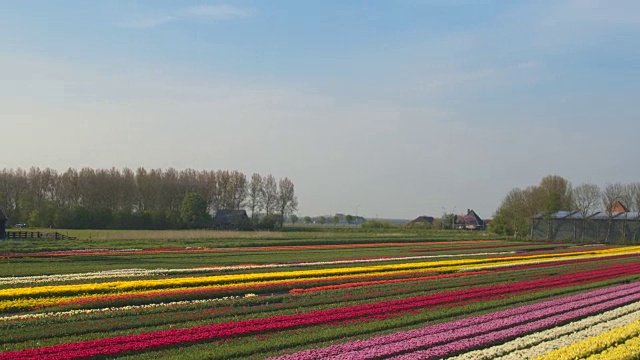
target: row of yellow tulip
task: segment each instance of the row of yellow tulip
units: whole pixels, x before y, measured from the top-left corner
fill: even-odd
[[[640,358],[640,337],[636,336],[626,341],[622,344],[615,347],[610,348],[599,354],[593,355],[586,360],[631,360]]]
[[[610,330],[595,336],[548,353],[535,359],[538,360],[554,360],[577,359],[587,358],[591,360],[617,359],[627,358],[636,359],[640,354],[640,347],[637,346],[640,333],[640,319],[627,325]]]
[[[118,281],[93,284],[82,284],[46,286],[27,288],[12,288],[0,290],[0,299],[9,300],[32,297],[69,296],[77,296],[89,294],[126,293],[134,291],[204,286],[210,286],[214,285],[227,286],[234,284],[245,286],[263,282],[324,279],[340,276],[368,276],[378,274],[387,274],[391,275],[400,272],[444,272],[473,270],[574,259],[591,258],[640,253],[640,246],[634,247],[590,251],[498,258],[453,260],[382,265],[372,266],[336,268],[309,270],[239,274],[147,280]]]
[[[501,252],[490,252],[412,256],[355,259],[345,260],[320,261],[287,263],[263,264],[234,265],[191,268],[168,269],[164,268],[158,269],[119,269],[82,273],[24,276],[18,276],[0,277],[0,286],[4,285],[50,283],[64,281],[76,281],[119,278],[177,274],[186,273],[219,273],[248,270],[247,271],[267,269],[286,268],[299,268],[354,264],[371,263],[378,263],[432,259],[457,258],[481,256],[499,256],[515,254],[515,251],[503,251]]]
[[[88,309],[77,309],[65,311],[50,312],[30,314],[25,314],[5,316],[0,317],[0,323],[5,322],[19,320],[28,320],[35,319],[68,317],[80,314],[88,314],[106,312],[112,312],[163,307],[167,307],[184,306],[198,304],[204,304],[223,301],[232,300],[243,298],[255,297],[255,294],[250,293],[243,296],[229,296],[218,298],[195,300],[190,300],[167,302],[154,303],[141,305],[130,305],[118,307],[112,307]],[[41,304],[36,304],[41,306]]]
[[[155,289],[151,290],[147,289],[123,291],[108,293],[81,294],[68,296],[46,296],[34,298],[17,298],[9,300],[0,300],[0,312],[11,310],[29,309],[42,307],[46,307],[71,302],[82,299],[86,299],[88,301],[109,295],[157,295],[170,292],[177,293],[183,291],[195,291],[199,290],[214,291],[221,289],[230,290],[241,288],[280,285],[297,284],[301,282],[328,281],[346,279],[346,278],[353,279],[363,278],[372,276],[372,274],[358,274],[354,275],[344,275],[304,278],[305,279],[284,279],[261,281],[255,281],[226,284],[175,287],[168,289]],[[423,270],[421,271],[402,271],[386,272],[380,275],[389,276],[399,276],[411,274],[432,272],[429,270]]]

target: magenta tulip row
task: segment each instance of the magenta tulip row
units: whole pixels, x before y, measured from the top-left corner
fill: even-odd
[[[176,329],[126,336],[63,344],[0,354],[0,359],[16,359],[35,358],[39,359],[56,358],[70,359],[97,356],[106,356],[129,352],[161,348],[175,345],[230,338],[255,333],[262,333],[311,326],[340,323],[344,321],[385,314],[394,314],[446,304],[452,305],[461,302],[477,301],[554,287],[568,286],[622,276],[626,274],[640,274],[640,265],[632,264],[621,264],[609,268],[589,271],[566,275],[561,275],[546,279],[468,289],[406,299],[382,302],[371,304],[323,310],[299,314],[233,322],[182,329]]]
[[[463,331],[457,332],[453,342],[446,343],[438,346],[434,346],[424,350],[415,351],[390,358],[397,360],[424,360],[437,358],[487,346],[494,343],[512,339],[526,334],[535,332],[552,327],[584,317],[602,312],[640,300],[640,294],[635,294],[620,298],[614,300],[580,308],[576,308],[571,311],[559,314],[549,314],[534,321],[520,324],[515,323],[509,326],[508,322],[502,323],[502,330],[480,329],[476,330],[470,329],[464,329]],[[430,346],[429,341],[425,341],[418,348],[422,348]]]
[[[405,346],[405,351],[411,352],[396,358],[405,360],[412,359],[428,359],[447,355],[485,346],[498,341],[507,340],[518,336],[537,331],[586,316],[594,314],[640,300],[640,294],[636,293],[627,296],[595,304],[590,300],[567,304],[556,308],[550,308],[505,319],[500,319],[484,324],[460,329],[453,334],[449,333],[445,334],[437,342],[433,337],[416,339],[413,346]],[[371,357],[364,357],[360,359],[367,359]],[[426,348],[426,350],[414,351]]]
[[[416,345],[420,346],[425,342],[425,338],[436,343],[446,342],[446,336],[450,337],[468,330],[485,332],[500,329],[505,322],[510,326],[523,321],[531,321],[538,317],[545,317],[550,315],[573,310],[577,307],[597,304],[599,302],[610,302],[620,297],[635,296],[640,297],[640,282],[602,289],[589,292],[511,309],[427,327],[420,329],[396,333],[364,340],[359,340],[319,349],[306,350],[295,354],[272,358],[272,360],[309,360],[321,358],[326,359],[374,359],[381,356],[387,356],[410,350]]]

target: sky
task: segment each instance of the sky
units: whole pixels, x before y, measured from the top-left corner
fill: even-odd
[[[301,215],[348,213],[374,218],[409,218],[475,209],[483,218],[491,217],[509,189],[537,184],[545,174],[561,175],[576,185],[640,181],[638,137],[640,133],[640,1],[546,0],[532,1],[446,0],[311,0],[183,1],[154,0],[70,1],[0,0],[0,98],[1,168],[124,168],[226,169],[289,178],[294,182]]]

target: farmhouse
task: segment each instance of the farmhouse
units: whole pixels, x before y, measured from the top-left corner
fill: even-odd
[[[456,228],[460,229],[477,230],[484,230],[486,227],[485,221],[480,218],[474,210],[468,209],[466,215],[456,216]]]
[[[640,240],[640,212],[627,212],[623,204],[613,205],[610,210],[625,210],[621,211],[592,212],[584,215],[579,211],[561,211],[548,215],[538,215],[532,219],[531,236],[532,240],[561,241],[565,240],[591,242],[608,243],[624,242],[638,244]]]
[[[218,210],[213,220],[213,224],[214,228],[221,229],[232,229],[236,230],[247,229],[251,228],[251,222],[245,210]]]
[[[8,220],[8,219],[5,213],[0,208],[0,239],[5,239],[6,237],[6,224]]]

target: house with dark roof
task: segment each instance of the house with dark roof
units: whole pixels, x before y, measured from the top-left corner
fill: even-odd
[[[213,220],[213,227],[217,229],[240,230],[247,230],[251,228],[251,221],[248,216],[246,210],[226,210],[222,209],[217,211]]]
[[[412,227],[429,226],[433,224],[434,218],[435,217],[427,216],[420,216],[406,224],[407,227]]]
[[[8,220],[8,218],[4,212],[0,208],[0,239],[5,239],[6,237],[6,224]]]
[[[456,216],[455,225],[456,223],[456,228],[460,229],[477,230],[484,230],[486,227],[485,221],[481,218],[478,215],[475,211],[471,209],[467,209],[467,214],[460,216]]]

